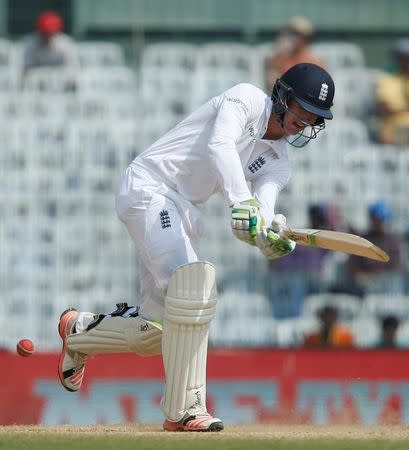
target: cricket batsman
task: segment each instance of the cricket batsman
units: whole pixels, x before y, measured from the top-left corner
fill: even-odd
[[[285,216],[275,213],[276,197],[289,179],[288,146],[306,146],[325,126],[325,120],[333,117],[331,110],[335,89],[333,80],[326,70],[314,64],[301,63],[292,67],[277,80],[270,97],[251,84],[238,84],[205,103],[134,159],[127,168],[119,183],[116,194],[116,210],[119,218],[125,225],[137,249],[140,259],[140,297],[135,307],[121,302],[116,310],[107,315],[68,309],[61,314],[59,331],[63,344],[59,362],[59,378],[64,388],[73,392],[80,390],[88,355],[123,352],[133,352],[143,356],[162,354],[166,380],[161,406],[165,419],[163,427],[167,431],[219,431],[223,429],[223,422],[209,413],[206,407],[206,366],[209,328],[216,312],[217,297],[215,267],[199,258],[197,250],[207,216],[202,217],[197,207],[217,192],[221,192],[231,212],[231,229],[237,238],[259,249],[268,260],[282,257],[293,251],[296,243],[280,235],[280,227],[285,225]]]

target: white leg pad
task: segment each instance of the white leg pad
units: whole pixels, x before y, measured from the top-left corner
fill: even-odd
[[[104,353],[134,352],[142,356],[156,355],[161,353],[161,347],[162,333],[160,325],[146,320],[140,317],[113,317],[108,315],[102,319],[100,323],[90,330],[72,334],[67,337],[67,342],[69,350],[83,353],[89,355]]]
[[[194,415],[195,411],[202,412],[206,409],[206,367],[208,338],[210,323],[215,316],[217,295],[214,266],[207,262],[195,262],[178,267],[174,272],[168,285],[163,328],[162,351],[166,377],[165,393],[162,403],[162,409],[166,417],[172,421],[180,421],[187,412]]]

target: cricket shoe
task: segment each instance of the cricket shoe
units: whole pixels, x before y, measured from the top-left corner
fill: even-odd
[[[87,355],[79,352],[71,351],[68,348],[66,340],[69,335],[75,332],[74,327],[79,316],[79,312],[73,308],[71,308],[66,310],[61,314],[58,328],[59,334],[62,340],[62,348],[59,360],[58,371],[60,382],[65,389],[71,392],[75,392],[79,390],[81,386],[84,374],[85,366]]]
[[[217,432],[223,430],[224,428],[223,422],[219,419],[214,417],[207,413],[197,415],[189,415],[187,414],[184,418],[177,422],[173,422],[169,420],[165,420],[163,424],[163,429],[166,431],[181,432],[185,431],[192,432]]]

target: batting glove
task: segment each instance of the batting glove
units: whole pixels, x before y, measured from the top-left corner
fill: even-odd
[[[286,217],[282,214],[275,214],[273,218],[270,227],[274,232],[279,233],[283,230],[282,229],[286,226]]]
[[[294,250],[296,245],[295,241],[291,240],[280,235],[281,230],[286,226],[286,219],[284,215],[278,214],[273,217],[271,228],[262,229],[256,238],[256,245],[267,259],[271,260],[286,256]]]
[[[260,213],[260,206],[258,202],[252,199],[246,201],[233,204],[231,211],[231,227],[234,234],[237,238],[251,245],[256,246],[256,236],[260,233],[264,226],[264,220]]]

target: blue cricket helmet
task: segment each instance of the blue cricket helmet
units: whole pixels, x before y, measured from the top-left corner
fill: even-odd
[[[293,66],[284,73],[278,80],[289,88],[288,94],[289,98],[293,98],[306,110],[324,119],[332,119],[333,115],[330,109],[333,105],[333,100],[335,93],[335,84],[330,74],[324,69],[317,65],[309,63],[301,63]]]

